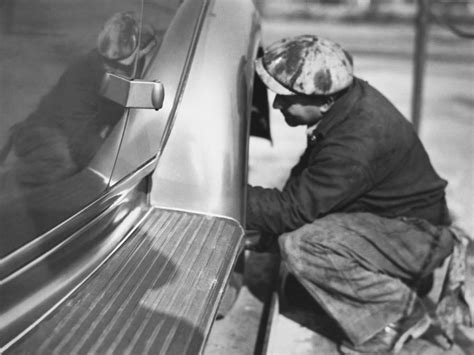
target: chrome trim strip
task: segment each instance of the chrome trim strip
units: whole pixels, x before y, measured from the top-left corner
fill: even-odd
[[[132,109],[127,120],[127,126],[122,137],[120,152],[111,176],[111,184],[114,184],[124,176],[135,166],[137,161],[141,161],[155,156],[159,159],[170,134],[173,129],[175,119],[192,65],[194,54],[201,28],[205,22],[205,14],[208,0],[183,0],[182,8],[176,13],[175,23],[171,25],[164,37],[164,42],[155,55],[143,79],[149,81],[158,81],[163,83],[166,96],[161,109],[156,112],[149,110],[142,110]],[[168,53],[174,53],[173,48],[180,45],[179,40],[184,33],[185,44],[179,52],[178,66],[174,67],[174,55]],[[129,145],[140,141],[136,138],[153,139],[142,147],[138,146],[133,151],[125,148]],[[145,134],[146,127],[153,127],[153,133]],[[163,70],[169,65],[173,76],[169,77],[169,70]],[[163,45],[169,50],[165,54]],[[187,17],[183,17],[183,13],[188,13]],[[193,17],[189,22],[189,15]]]
[[[115,185],[97,200],[92,202],[81,210],[53,228],[46,233],[34,239],[5,257],[2,261],[2,266],[5,275],[9,273],[16,273],[16,271],[26,266],[36,255],[35,251],[41,250],[40,246],[45,243],[63,230],[67,224],[74,223],[80,219],[81,215],[96,206],[98,206],[112,196],[116,195],[120,191],[129,188],[153,171],[158,159],[154,158],[140,168],[134,173],[121,181]],[[60,244],[69,240],[70,240],[71,236],[67,236]],[[97,216],[90,221],[91,222],[97,218]],[[27,262],[23,262],[26,258]]]
[[[119,248],[123,245],[142,223],[148,216],[152,211],[150,208],[138,222],[135,226],[135,228],[131,229],[127,235],[122,238],[122,239],[102,261],[80,282],[46,312],[29,326],[20,333],[14,338],[7,343],[6,343],[4,347],[0,348],[0,354],[5,351],[15,343],[23,337],[41,322],[46,318],[55,310],[69,297],[79,288],[103,265],[110,259]]]
[[[159,148],[157,155],[160,156],[161,152],[163,148],[166,144],[171,133],[176,117],[177,110],[182,98],[184,92],[183,88],[184,88],[187,82],[189,75],[192,63],[193,58],[196,51],[199,36],[203,27],[204,21],[209,6],[210,0],[205,0],[202,8],[197,20],[197,24],[194,30],[191,41],[191,46],[189,50],[185,61],[183,73],[178,84],[174,100],[168,119],[167,126],[163,135]]]
[[[85,230],[92,224],[96,223],[109,213],[111,209],[113,209],[118,205],[120,205],[120,201],[117,201],[101,213],[88,223],[60,242],[51,248],[40,255],[36,258],[17,269],[4,278],[2,279],[2,283],[6,283],[10,281],[16,277],[20,274],[34,267],[43,261],[56,251],[73,240],[82,235]]]
[[[105,181],[107,182],[109,178],[104,174],[100,171],[95,168],[94,168],[90,166],[87,169],[91,171],[95,174],[100,177]]]

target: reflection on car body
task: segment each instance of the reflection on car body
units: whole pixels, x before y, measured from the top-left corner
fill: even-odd
[[[1,193],[3,210],[19,203],[28,207],[39,208],[31,203],[40,199],[41,208],[48,211],[47,223],[35,222],[36,231],[27,235],[15,235],[23,232],[0,225],[1,229],[15,242],[9,249],[7,245],[4,252],[19,246],[18,241],[24,242],[46,231],[84,206],[105,189],[108,182],[94,177],[90,172],[85,172],[71,179],[71,177],[86,169],[106,138],[125,112],[124,107],[102,96],[101,89],[104,76],[106,72],[129,78],[137,77],[144,67],[145,57],[157,43],[155,31],[151,25],[147,25],[141,34],[136,16],[132,11],[115,13],[105,24],[98,36],[96,48],[74,60],[50,91],[42,98],[37,108],[25,120],[15,124],[10,129],[10,135],[4,149],[5,160],[9,149],[13,152],[12,163],[4,173],[4,184]],[[57,203],[63,193],[62,205],[68,204],[69,215],[62,213],[54,215],[54,211],[48,203]],[[40,197],[49,189],[43,186],[55,184],[55,200]],[[69,193],[72,188],[82,192],[79,196]],[[36,215],[30,210],[30,217],[34,220]],[[74,182],[74,187],[63,180]],[[13,184],[15,193],[11,194]],[[63,181],[61,185],[55,183]]]
[[[146,349],[153,353],[166,348],[182,352],[202,350],[226,283],[241,251],[243,235],[248,138],[252,103],[257,124],[252,126],[260,136],[268,133],[268,104],[264,87],[254,80],[253,62],[260,48],[259,19],[251,0],[192,0],[74,1],[47,0],[35,4],[10,3],[9,24],[1,35],[0,45],[12,53],[12,70],[2,72],[12,87],[2,99],[2,108],[0,146],[11,148],[0,167],[1,294],[0,345],[2,351],[50,353],[95,352],[116,335],[125,333],[137,339],[132,349],[142,349],[142,337],[150,328],[125,328],[120,311],[134,323],[139,315],[155,321],[142,323],[158,332]],[[111,75],[129,82],[160,82],[165,91],[161,110],[146,109],[104,97],[104,78]],[[108,303],[99,313],[90,296]],[[83,329],[93,329],[100,339],[91,338]],[[38,72],[32,63],[43,66],[47,73]],[[179,306],[178,295],[183,295],[186,306]],[[113,91],[117,81],[111,80],[109,89]],[[103,324],[109,315],[114,322]],[[123,296],[129,303],[117,301]]]

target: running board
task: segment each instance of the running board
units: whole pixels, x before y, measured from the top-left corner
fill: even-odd
[[[10,347],[6,353],[65,354],[173,354],[202,353],[228,279],[234,264],[242,248],[243,229],[237,222],[228,219],[178,211],[164,210],[155,208],[128,241],[83,285],[63,302],[48,318],[41,322],[28,334]]]

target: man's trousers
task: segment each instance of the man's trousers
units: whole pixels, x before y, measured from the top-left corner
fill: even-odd
[[[434,226],[424,220],[405,218],[388,219],[368,213],[336,213],[317,220],[292,232],[283,234],[279,238],[280,250],[284,264],[321,306],[339,325],[354,344],[359,344],[368,340],[390,323],[396,322],[409,311],[409,301],[413,299],[413,293],[421,279],[432,273],[453,250],[454,239],[448,227]]]

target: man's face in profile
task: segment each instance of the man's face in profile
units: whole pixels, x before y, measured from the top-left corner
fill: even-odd
[[[280,110],[284,116],[287,124],[292,127],[303,125],[312,126],[321,120],[332,104],[328,104],[327,99],[323,97],[299,95],[282,95],[276,94],[273,104],[273,108]]]

